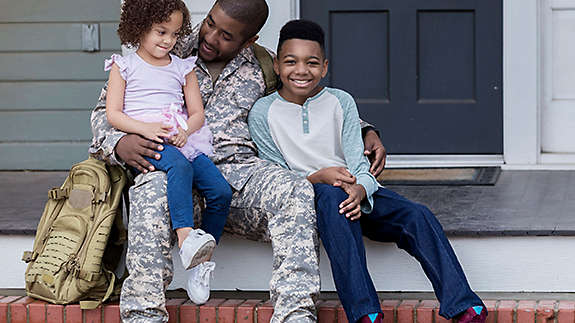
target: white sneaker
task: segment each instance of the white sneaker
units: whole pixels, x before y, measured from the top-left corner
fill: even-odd
[[[214,237],[200,229],[195,229],[190,232],[182,244],[179,253],[182,263],[185,269],[190,269],[210,259],[216,245]]]
[[[190,270],[190,275],[188,279],[187,286],[186,290],[189,297],[192,302],[198,305],[204,304],[209,299],[210,295],[210,280],[212,275],[215,268],[215,262],[206,261],[200,264]]]

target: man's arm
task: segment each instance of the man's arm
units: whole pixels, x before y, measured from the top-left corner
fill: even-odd
[[[93,136],[89,151],[90,155],[95,158],[104,161],[109,164],[114,165],[123,165],[123,162],[119,160],[115,154],[114,150],[119,140],[126,134],[113,128],[107,121],[105,105],[106,101],[107,83],[106,83],[101,92],[96,106],[92,112],[91,117],[91,127]]]
[[[105,108],[107,85],[105,85],[101,92],[98,102],[91,115],[91,125],[93,137],[89,150],[90,155],[111,165],[120,165],[124,166],[125,163],[137,169],[141,172],[146,173],[155,169],[148,161],[144,159],[145,156],[158,159],[162,156],[156,152],[163,149],[162,145],[152,142],[137,135],[124,133],[112,127],[107,121]]]
[[[379,133],[375,127],[367,122],[360,119],[361,130],[365,148],[364,155],[367,156],[371,164],[370,168],[370,172],[377,178],[381,174],[384,169],[386,161],[386,157],[387,153],[385,148],[380,140]]]

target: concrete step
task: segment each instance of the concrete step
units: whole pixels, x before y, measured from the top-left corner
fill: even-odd
[[[51,304],[25,296],[0,296],[0,323],[32,323],[36,322],[55,323],[89,323],[111,323],[120,322],[119,306],[117,302],[108,303],[93,310],[81,310],[77,304],[63,306]],[[225,323],[268,323],[273,313],[273,307],[269,301],[263,299],[213,298],[203,305],[198,307],[185,298],[171,298],[166,301],[170,318],[169,322],[178,323]],[[538,300],[493,299],[485,301],[489,314],[487,322],[510,323],[541,323],[546,322],[571,323],[575,321],[575,301],[546,299]],[[384,323],[440,323],[453,322],[438,315],[438,301],[431,299],[386,299],[380,301],[384,315]],[[336,300],[319,300],[318,305],[318,323],[341,323],[348,322],[340,302]]]

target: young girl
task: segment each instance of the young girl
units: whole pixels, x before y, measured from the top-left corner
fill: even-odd
[[[159,160],[148,158],[149,162],[157,169],[167,173],[167,199],[173,228],[176,232],[182,263],[186,269],[192,269],[187,288],[191,300],[198,304],[204,303],[209,297],[209,277],[215,266],[210,260],[213,250],[223,231],[231,200],[231,188],[216,167],[206,155],[212,154],[212,135],[206,124],[198,83],[194,70],[196,57],[182,59],[170,54],[178,38],[191,33],[189,12],[182,0],[125,0],[123,6],[118,33],[122,44],[138,48],[135,52],[123,57],[115,54],[105,63],[105,70],[110,70],[107,93],[106,114],[109,123],[116,128],[125,132],[138,134],[148,139],[165,144]],[[206,207],[202,217],[202,229],[194,230],[192,188],[197,188],[206,200]]]

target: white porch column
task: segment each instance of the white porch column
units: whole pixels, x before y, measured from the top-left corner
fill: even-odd
[[[539,5],[537,0],[503,0],[503,25],[504,33],[503,38],[504,48],[503,59],[504,69],[503,73],[504,103],[504,157],[506,164],[513,166],[537,164],[540,150],[539,133]]]

